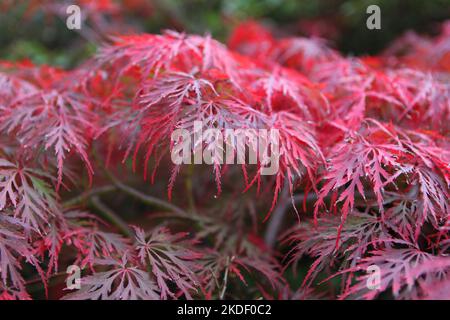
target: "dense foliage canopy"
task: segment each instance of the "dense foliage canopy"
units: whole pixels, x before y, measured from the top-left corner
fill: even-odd
[[[277,37],[262,25],[250,20],[236,28],[226,45],[210,37],[167,30],[160,34],[116,35],[103,44],[94,57],[69,70],[24,61],[0,62],[0,299],[25,299],[40,296],[34,293],[36,283],[49,296],[68,299],[168,299],[271,298],[275,299],[356,298],[437,299],[450,297],[450,189],[450,23],[444,23],[435,38],[407,33],[379,55],[362,57],[345,56],[317,37]],[[173,165],[170,160],[172,131],[181,128],[191,130],[195,121],[202,121],[204,129],[278,129],[280,134],[280,168],[274,176],[261,176],[260,165],[225,165],[215,158],[212,165]],[[81,290],[63,291],[65,271],[70,264],[82,268]],[[381,285],[373,291],[367,287],[368,267],[375,265],[381,270]],[[208,148],[210,141],[204,140],[202,148]],[[234,145],[234,152],[246,146]]]

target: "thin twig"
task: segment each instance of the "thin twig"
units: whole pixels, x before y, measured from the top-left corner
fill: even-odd
[[[189,210],[192,212],[196,212],[195,201],[194,193],[193,188],[193,184],[192,182],[194,174],[194,165],[190,164],[188,168],[186,180],[185,178],[185,184],[188,201],[189,206]]]
[[[123,234],[131,238],[133,238],[134,234],[130,227],[128,226],[126,222],[122,220],[119,216],[104,204],[102,203],[100,199],[97,195],[91,198],[92,203],[96,208],[104,217],[105,218],[115,225]]]
[[[223,284],[219,298],[221,300],[225,299],[224,298],[227,287],[228,277],[230,264],[232,263],[235,257],[234,256],[230,259],[229,255],[227,258],[226,267],[223,280]]]
[[[27,286],[32,285],[36,283],[42,282],[42,278],[40,277],[36,277],[25,281],[25,285]],[[52,274],[48,277],[46,278],[49,280],[54,278],[63,276],[67,276],[67,273],[62,271],[57,273]]]
[[[287,208],[290,203],[289,190],[289,186],[285,185],[282,190],[280,198],[278,204],[269,221],[265,234],[265,243],[269,248],[273,248],[275,244],[278,234],[279,230],[281,227]]]
[[[67,208],[67,207],[71,207],[80,203],[81,203],[86,200],[93,196],[108,193],[112,191],[117,190],[117,187],[113,185],[106,185],[108,186],[97,187],[99,188],[94,188],[84,192],[77,196],[63,203],[63,206]]]
[[[293,200],[289,194],[289,188],[286,184],[283,188],[278,205],[274,211],[268,223],[265,235],[265,243],[269,248],[273,248],[277,239],[280,229],[288,208],[292,205],[292,201],[295,204],[304,200],[305,194],[301,193],[293,196]],[[317,195],[313,193],[309,193],[306,198],[307,202],[313,201],[317,199]]]
[[[146,204],[156,206],[185,216],[189,214],[182,209],[170,203],[155,197],[147,195],[138,190],[135,189],[123,183],[112,174],[111,172],[101,165],[100,159],[95,149],[93,151],[93,156],[96,161],[100,166],[101,169],[106,176],[117,188],[131,196],[141,201]]]
[[[305,194],[302,193],[294,195],[292,200],[288,193],[288,187],[284,186],[278,205],[272,214],[267,226],[265,236],[265,243],[269,248],[273,248],[277,239],[277,237],[287,210],[292,203],[292,202],[297,203],[304,201]],[[318,196],[314,193],[309,193],[306,198],[306,202],[316,201]],[[375,197],[372,192],[367,193],[367,197]],[[366,200],[358,195],[355,199]],[[327,196],[326,199],[330,199],[330,196]]]
[[[107,175],[117,188],[128,194],[128,195],[132,196],[146,204],[155,206],[177,213],[181,215],[187,215],[187,212],[180,208],[170,203],[155,197],[147,195],[138,190],[124,184],[115,177],[109,172],[107,172]]]

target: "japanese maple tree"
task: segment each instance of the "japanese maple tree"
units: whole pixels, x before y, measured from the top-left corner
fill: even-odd
[[[225,299],[229,298],[308,299],[371,299],[382,297],[401,299],[450,299],[450,23],[443,24],[439,35],[434,38],[408,34],[377,57],[346,57],[319,38],[277,37],[254,21],[238,26],[226,45],[207,35],[193,35],[169,30],[159,34],[115,35],[102,45],[97,54],[72,70],[24,62],[0,62],[0,299],[30,299],[36,296],[29,289],[38,282],[44,295],[67,299]],[[214,157],[210,165],[173,164],[170,155],[176,144],[171,138],[174,131],[181,128],[193,133],[195,121],[201,121],[203,130],[217,129],[225,134],[228,129],[279,130],[279,168],[275,175],[262,175],[261,164],[226,164]],[[72,264],[82,269],[81,289],[64,290],[65,270]],[[371,265],[381,270],[381,281],[375,290],[367,286]],[[255,145],[230,142],[234,157]],[[213,147],[207,138],[192,147],[192,153]],[[116,14],[115,7],[105,0],[104,7]],[[93,20],[98,8],[91,7]]]

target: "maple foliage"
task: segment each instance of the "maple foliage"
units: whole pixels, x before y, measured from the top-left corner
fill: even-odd
[[[81,289],[58,294],[66,299],[196,299],[255,298],[308,299],[312,298],[373,299],[383,296],[399,299],[449,299],[449,276],[450,222],[450,68],[449,23],[443,24],[441,33],[432,39],[410,33],[397,41],[381,55],[373,57],[345,57],[319,38],[278,38],[254,21],[238,26],[226,46],[208,35],[202,36],[170,31],[161,34],[117,35],[109,39],[95,56],[71,71],[26,62],[0,62],[0,299],[32,299],[28,283],[41,282],[47,295],[50,281],[74,263],[82,269]],[[202,130],[215,129],[224,134],[231,129],[265,130],[276,129],[279,133],[279,169],[272,177],[262,174],[263,160],[253,164],[224,164],[219,157],[213,157],[209,166],[171,164],[170,155],[176,144],[171,137],[178,128],[194,133],[196,120],[202,122]],[[270,223],[279,218],[280,210],[293,211],[293,215],[285,216],[275,246],[263,239],[270,231]],[[368,267],[378,265],[382,275],[379,289],[367,289]],[[254,143],[229,141],[233,157],[258,148]],[[191,153],[214,149],[214,141],[208,138],[189,146]],[[102,8],[115,15],[113,3],[106,0],[101,7],[92,7],[90,18],[99,23],[96,12]],[[299,273],[306,261],[311,261],[299,282],[287,281],[291,273]],[[37,281],[27,270],[36,269]]]

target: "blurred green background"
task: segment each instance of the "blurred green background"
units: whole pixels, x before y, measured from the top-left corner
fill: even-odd
[[[202,34],[209,32],[217,39],[225,42],[232,29],[241,21],[252,19],[257,20],[274,29],[280,36],[307,36],[312,33],[329,39],[331,45],[348,54],[354,55],[377,54],[394,39],[408,30],[430,34],[436,33],[438,23],[450,18],[450,0],[283,0],[124,0],[126,9],[119,13],[121,26],[133,26],[131,30],[155,33],[167,28]],[[97,46],[107,39],[103,33],[102,37],[93,39],[80,32],[68,30],[65,25],[64,16],[51,16],[44,8],[51,3],[64,4],[64,0],[46,1],[38,1],[39,5],[32,6],[28,0],[0,0],[0,59],[17,60],[28,58],[39,65],[44,63],[66,67],[72,67],[95,52]],[[381,30],[367,30],[366,25],[366,7],[376,3],[381,9]],[[100,7],[97,13],[104,16],[106,23],[113,25],[118,23],[118,16],[111,15]],[[91,1],[95,3],[102,4],[102,1]],[[78,3],[74,0],[66,3]],[[91,23],[88,18],[87,27]]]

